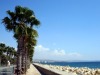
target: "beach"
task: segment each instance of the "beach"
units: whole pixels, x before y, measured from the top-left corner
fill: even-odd
[[[77,67],[63,66],[52,65],[42,64],[38,64],[44,67],[49,68],[55,70],[62,71],[68,73],[73,73],[73,75],[100,75],[100,69],[99,68],[95,69],[93,69],[86,67],[79,67],[81,68]]]

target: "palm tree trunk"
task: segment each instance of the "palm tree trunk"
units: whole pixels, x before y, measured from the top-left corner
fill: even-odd
[[[0,57],[0,67],[1,65],[1,55]]]
[[[25,52],[26,54],[25,49],[25,45],[23,49],[22,52],[23,50],[22,55],[22,71],[25,72]]]
[[[25,74],[27,70],[27,48],[25,48]]]
[[[17,61],[17,75],[21,75],[21,55],[20,50],[18,50]]]
[[[27,70],[30,66],[30,62],[29,51],[27,49]]]
[[[23,39],[23,44],[22,55],[22,64],[21,62],[22,66],[21,64],[22,70],[23,72],[24,66],[24,61],[25,49],[24,51],[25,47],[24,44],[25,46],[24,41],[24,37],[22,37]]]
[[[22,63],[21,59],[22,61],[22,55],[23,43],[23,38],[21,36],[18,40],[18,45],[17,58],[17,75],[21,75],[22,68],[21,67]]]

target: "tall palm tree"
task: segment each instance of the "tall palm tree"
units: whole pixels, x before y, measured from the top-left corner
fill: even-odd
[[[17,56],[17,71],[18,71],[17,75],[20,75],[21,73],[21,64],[22,54],[23,48],[25,44],[24,45],[25,37],[28,33],[27,32],[27,27],[31,28],[35,26],[38,26],[40,23],[36,18],[33,11],[25,7],[17,6],[15,8],[15,11],[13,12],[9,10],[8,9],[7,14],[10,16],[5,17],[2,22],[4,23],[5,27],[8,31],[10,31],[14,32],[14,36],[17,40],[18,45]]]
[[[28,44],[27,45],[28,51],[28,55],[31,62],[32,62],[32,58],[34,51],[34,45],[35,47],[37,42],[36,37],[38,37],[38,34],[36,30],[32,30],[28,39]]]
[[[25,55],[24,53],[25,60],[23,62],[24,64],[23,65],[25,68],[26,71],[29,66],[31,61],[31,60],[33,56],[34,51],[34,47],[36,44],[36,38],[38,35],[37,31],[33,29],[28,27],[27,29],[28,35],[25,40],[25,49],[24,47],[25,51]],[[24,65],[25,64],[27,65]],[[27,67],[27,68],[26,69],[26,67]]]

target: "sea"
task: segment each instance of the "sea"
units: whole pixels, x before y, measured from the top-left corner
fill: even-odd
[[[93,62],[41,62],[41,64],[56,65],[59,66],[65,66],[76,67],[80,67],[78,68],[83,67],[87,67],[93,69],[100,69],[100,62],[95,62],[97,61]]]

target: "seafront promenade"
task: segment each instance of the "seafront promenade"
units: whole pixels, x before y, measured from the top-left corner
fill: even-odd
[[[51,69],[47,67],[42,66],[42,65],[36,64],[32,65],[34,64],[31,64],[29,69],[27,70],[26,74],[21,74],[24,75],[78,75],[74,73],[71,73],[70,71],[70,73],[57,70],[58,69]],[[15,74],[14,73],[14,67],[12,66],[8,67],[0,67],[0,75],[17,75]],[[42,71],[39,69],[38,68],[39,66],[42,70]],[[37,65],[38,67],[35,66]]]
[[[36,63],[32,63],[34,64],[31,64],[29,69],[27,70],[26,74],[21,74],[24,75],[100,75],[100,69],[91,69],[86,67],[78,68],[67,66],[59,66],[49,65]],[[11,67],[6,66],[4,67],[0,67],[0,75],[17,75],[15,74],[14,73],[14,66],[9,66]]]
[[[17,75],[15,74],[14,73],[14,66],[9,66],[11,67],[5,66],[1,67],[0,68],[0,75]],[[27,70],[26,74],[21,74],[24,75],[41,75],[39,71],[31,64],[29,69]]]
[[[32,64],[35,66],[42,75],[79,75],[73,72],[69,72],[58,70],[59,69],[50,68],[49,65],[45,65],[36,63]]]
[[[98,68],[94,69],[86,67],[79,67],[81,68],[77,67],[63,66],[50,65],[42,64],[36,64],[38,63],[34,64],[36,66],[34,67],[38,67],[37,68],[42,74],[47,75],[100,75],[100,69]],[[52,74],[49,74],[50,73]]]
[[[31,64],[29,69],[27,70],[26,75],[43,75],[34,67],[35,66]]]

